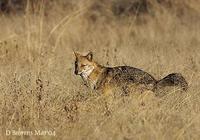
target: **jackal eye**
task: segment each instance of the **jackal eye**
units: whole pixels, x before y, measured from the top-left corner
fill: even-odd
[[[85,64],[81,64],[81,67],[85,67],[86,65]]]

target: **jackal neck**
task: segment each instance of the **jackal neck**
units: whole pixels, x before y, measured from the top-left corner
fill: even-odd
[[[93,71],[94,70],[94,66],[90,66],[92,67],[88,67],[83,73],[82,71],[82,78],[85,80],[87,80],[89,76]]]
[[[88,77],[87,80],[90,85],[91,88],[93,89],[97,88],[96,87],[97,82],[101,75],[104,69],[104,67],[100,65],[96,64],[93,70]]]

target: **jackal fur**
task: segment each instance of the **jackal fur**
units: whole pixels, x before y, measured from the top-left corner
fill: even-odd
[[[75,69],[74,73],[77,75],[80,75],[87,86],[94,90],[100,90],[104,93],[106,93],[114,88],[119,87],[123,89],[127,89],[130,85],[134,85],[137,86],[141,85],[146,89],[153,91],[155,91],[158,89],[165,87],[175,86],[179,87],[183,90],[185,91],[188,89],[188,85],[184,77],[179,73],[173,73],[168,75],[162,79],[160,80],[156,80],[153,76],[146,72],[140,69],[128,66],[127,66],[105,67],[97,63],[93,60],[93,56],[92,52],[90,52],[86,55],[81,55],[80,53],[74,52],[76,60],[75,61]]]

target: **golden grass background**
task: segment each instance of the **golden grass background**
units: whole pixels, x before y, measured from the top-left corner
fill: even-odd
[[[164,0],[162,4],[158,4],[155,0],[150,1],[150,9],[144,13],[133,13],[127,11],[120,15],[113,13],[112,5],[113,1],[97,0],[80,1],[82,0],[68,1],[57,0],[48,2],[44,1],[27,2],[24,13],[1,13],[0,20],[0,133],[0,139],[67,139],[71,140],[82,139],[91,139],[152,140],[196,140],[200,139],[200,9],[200,3],[195,0],[187,0],[183,1],[179,0],[172,1]],[[94,52],[94,59],[101,64],[107,66],[128,65],[140,68],[152,74],[157,80],[173,72],[179,72],[184,75],[189,84],[189,88],[186,93],[182,93],[173,89],[167,93],[162,97],[155,97],[153,93],[132,93],[126,97],[115,94],[105,97],[86,88],[83,84],[80,77],[74,76],[74,61],[73,50],[81,52],[86,52],[90,51]],[[16,130],[20,128],[22,130],[56,130],[56,137],[46,136],[5,136],[6,129],[11,130]],[[116,0],[116,4],[124,1]]]

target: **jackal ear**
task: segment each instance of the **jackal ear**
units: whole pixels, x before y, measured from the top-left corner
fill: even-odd
[[[94,53],[90,52],[86,55],[86,58],[90,61],[94,60],[93,59],[93,54]]]
[[[80,54],[74,51],[73,52],[76,58],[77,58],[81,55]]]

